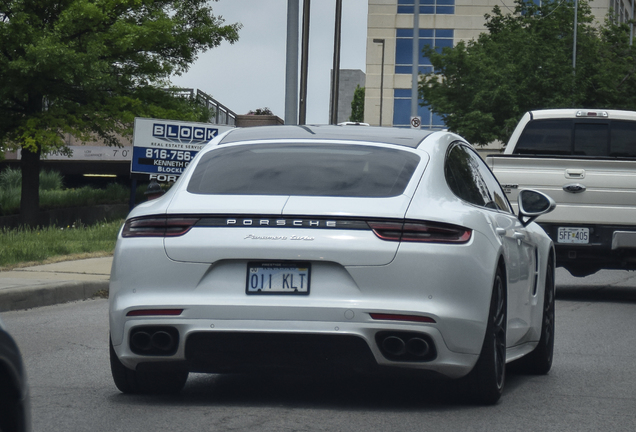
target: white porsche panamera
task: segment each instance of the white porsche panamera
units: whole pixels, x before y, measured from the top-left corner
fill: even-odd
[[[506,363],[515,361],[524,372],[544,374],[551,368],[554,337],[554,250],[550,238],[531,220],[554,209],[554,201],[539,192],[527,190],[519,193],[519,216],[514,214],[503,190],[474,149],[459,136],[448,132],[388,128],[341,126],[270,126],[232,130],[212,140],[195,158],[172,188],[162,197],[135,207],[119,234],[112,267],[109,304],[111,369],[116,386],[123,392],[177,392],[185,385],[189,372],[227,373],[268,371],[309,371],[379,373],[404,372],[464,380],[468,393],[479,403],[496,403],[504,388]]]

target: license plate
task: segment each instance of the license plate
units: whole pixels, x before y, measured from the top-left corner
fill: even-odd
[[[558,243],[589,244],[589,228],[581,228],[559,227],[558,230]]]
[[[299,262],[249,262],[247,266],[247,271],[246,294],[296,294],[305,295],[309,294],[310,282],[310,264]]]

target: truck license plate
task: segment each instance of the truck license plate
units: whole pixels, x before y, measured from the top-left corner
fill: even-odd
[[[580,228],[562,227],[558,227],[558,243],[585,244],[589,243],[589,228]]]
[[[301,263],[297,262],[248,262],[247,269],[246,294],[288,294],[305,295],[309,294],[310,280],[310,264],[306,262]]]

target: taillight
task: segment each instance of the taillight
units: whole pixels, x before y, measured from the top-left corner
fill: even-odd
[[[459,226],[448,224],[432,222],[391,222],[367,222],[373,231],[380,239],[390,241],[426,242],[439,243],[449,243],[460,244],[467,243],[470,239],[472,234],[472,230]]]
[[[576,113],[576,117],[600,117],[607,118],[609,114],[605,111],[577,111]]]
[[[122,235],[124,237],[171,237],[183,235],[188,232],[199,219],[197,218],[171,217],[160,217],[154,216],[152,217],[145,217],[129,219],[125,223]]]

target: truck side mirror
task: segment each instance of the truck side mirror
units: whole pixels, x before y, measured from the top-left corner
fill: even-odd
[[[539,216],[550,212],[554,210],[556,206],[556,202],[549,196],[541,192],[529,189],[525,190],[521,190],[518,195],[519,220],[525,227]]]

